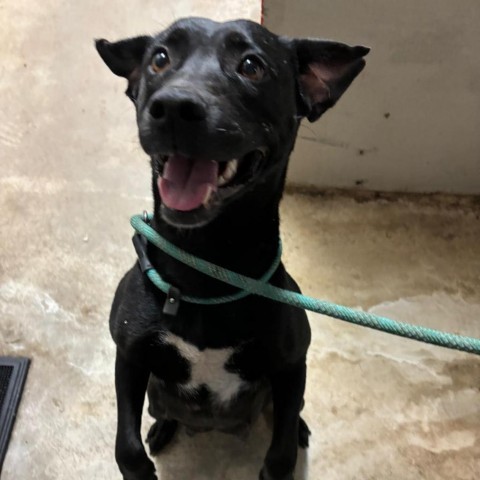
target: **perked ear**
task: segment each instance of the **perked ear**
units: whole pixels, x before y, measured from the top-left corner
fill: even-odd
[[[357,75],[361,72],[365,65],[364,56],[369,53],[369,48],[361,46],[352,47],[344,44],[330,41],[310,39],[293,39],[293,46],[297,56],[299,69],[298,78],[301,99],[300,116],[306,116],[310,122],[317,120],[327,109],[332,107],[345,91]]]
[[[123,40],[113,43],[111,43],[104,39],[95,40],[95,45],[98,52],[105,63],[114,74],[128,79],[128,87],[126,91],[127,96],[135,102],[137,90],[138,81],[140,77],[140,69],[145,51],[153,38],[149,36],[141,36]]]

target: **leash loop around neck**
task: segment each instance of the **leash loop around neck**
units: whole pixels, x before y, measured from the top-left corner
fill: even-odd
[[[179,305],[180,300],[190,303],[206,305],[216,305],[235,301],[246,297],[252,293],[244,288],[233,294],[216,297],[201,297],[182,294],[179,289],[163,279],[150,262],[146,254],[147,240],[171,256],[175,257],[158,245],[151,239],[152,231],[161,238],[165,247],[174,245],[169,242],[152,229],[149,224],[153,216],[144,212],[142,217],[138,216],[139,221],[145,230],[140,230],[132,224],[132,225],[137,232],[132,239],[137,255],[140,267],[154,285],[167,295],[167,297],[163,311],[170,315],[176,315]],[[279,241],[277,253],[272,263],[269,268],[257,281],[264,283],[269,281],[281,263],[282,247],[280,239]],[[202,271],[197,268],[192,267],[198,271]],[[182,251],[186,255],[190,255],[186,253]]]
[[[262,280],[256,280],[234,272],[192,255],[169,242],[149,226],[143,219],[141,215],[134,215],[130,220],[132,227],[139,233],[143,235],[155,246],[174,258],[191,267],[211,277],[241,289],[248,293],[255,294],[300,308],[325,315],[358,325],[367,327],[388,333],[443,347],[480,355],[480,339],[471,337],[463,336],[397,321],[362,311],[358,311],[339,305],[273,286]],[[154,270],[148,270],[146,275],[150,275]],[[152,216],[150,213],[147,217],[151,221]]]

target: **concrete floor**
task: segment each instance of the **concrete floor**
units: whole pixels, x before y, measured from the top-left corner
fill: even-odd
[[[192,12],[190,2],[175,2],[175,9],[158,13],[157,3],[147,1],[141,13],[118,7],[112,14],[91,15],[99,10],[98,2],[43,1],[41,9],[29,0],[8,0],[1,3],[0,148],[0,354],[31,356],[33,361],[1,480],[102,479],[120,478],[112,455],[116,419],[113,380],[114,349],[106,326],[109,307],[117,281],[134,260],[128,216],[151,207],[148,161],[137,146],[133,110],[122,94],[124,83],[111,76],[94,53],[91,38],[102,36],[110,38],[157,30],[174,18]],[[296,479],[359,480],[477,479],[480,468],[480,363],[479,358],[385,335],[311,314],[314,333],[310,354],[305,416],[313,433],[310,450],[300,458]],[[449,198],[350,198],[340,195],[313,196],[289,193],[283,204],[283,233],[286,264],[306,293],[395,318],[480,337],[480,205],[473,200]],[[257,476],[270,434],[264,419],[260,420],[247,443],[216,432],[189,438],[183,433],[156,463],[161,480],[186,479],[251,480]],[[219,16],[210,2],[200,2],[200,13]],[[259,13],[254,10],[224,13],[233,16],[253,16]]]

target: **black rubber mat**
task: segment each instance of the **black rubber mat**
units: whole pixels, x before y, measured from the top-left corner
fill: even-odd
[[[0,474],[2,468],[14,422],[18,408],[26,377],[30,361],[26,358],[14,357],[0,357]]]

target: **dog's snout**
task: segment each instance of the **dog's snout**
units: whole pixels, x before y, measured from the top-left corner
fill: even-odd
[[[199,103],[192,101],[185,101],[180,104],[179,109],[179,114],[182,119],[189,121],[200,121],[206,119],[206,110],[204,106]]]
[[[207,112],[206,107],[203,102],[199,99],[175,93],[173,94],[163,94],[155,97],[151,103],[149,109],[150,116],[157,121],[166,121],[174,119],[178,119],[188,122],[196,122],[205,120],[207,116]]]

